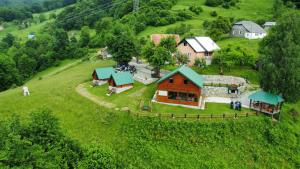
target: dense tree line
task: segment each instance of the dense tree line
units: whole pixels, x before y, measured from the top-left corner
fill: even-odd
[[[230,8],[232,6],[236,6],[236,4],[240,1],[238,0],[206,0],[205,3],[205,5],[213,7],[222,6],[224,8]]]
[[[38,13],[47,11],[63,7],[72,4],[76,3],[76,0],[46,0],[42,2],[34,2],[30,3],[30,2],[18,5],[12,6],[14,5],[2,5],[1,4],[0,11],[0,21],[5,21],[7,22],[15,20],[24,20],[30,18],[32,18],[32,14],[34,13]],[[4,2],[2,2],[3,4],[7,4]],[[0,5],[1,3],[1,1],[0,0]]]
[[[170,1],[166,0],[142,0],[140,3],[140,10],[136,13],[132,13],[133,9],[133,1],[121,1],[117,3],[109,0],[95,0],[87,2],[84,1],[77,3],[77,5],[66,8],[57,18],[57,24],[67,30],[74,29],[80,29],[83,25],[94,27],[99,18],[106,17],[112,17],[115,19],[120,19],[122,23],[130,25],[136,33],[140,32],[146,28],[146,26],[159,26],[171,24],[177,21],[181,21],[192,17],[192,13],[188,10],[170,11],[171,7],[177,2],[174,0]],[[193,9],[197,11],[200,9]]]
[[[9,34],[0,42],[0,53],[2,53],[0,56],[0,76],[1,80],[0,91],[2,91],[16,85],[20,85],[28,79],[32,77],[34,74],[58,63],[58,61],[68,58],[79,58],[85,56],[87,53],[85,49],[81,47],[78,40],[74,37],[69,37],[66,31],[62,29],[54,28],[51,27],[46,33],[40,35],[35,39],[31,39],[27,40],[24,44],[22,42],[16,41],[13,35]]]
[[[20,121],[20,116],[15,115],[9,120],[0,122],[0,168],[42,168],[46,169],[59,168],[81,168],[88,169],[101,168],[105,169],[116,168],[117,165],[115,153],[110,149],[100,146],[96,146],[84,148],[76,141],[64,135],[59,126],[59,121],[52,114],[50,110],[39,110],[39,111],[32,113],[28,123],[24,124]]]
[[[26,8],[16,8],[4,7],[0,7],[0,21],[5,21],[7,22],[15,20],[22,20],[30,18],[32,18],[32,12]]]
[[[261,59],[261,66],[260,70],[261,78],[261,86],[264,90],[278,94],[282,95],[287,101],[296,101],[300,99],[300,33],[300,15],[294,12],[292,13],[284,14],[278,21],[276,26],[271,30],[269,34],[262,42],[260,46]]]

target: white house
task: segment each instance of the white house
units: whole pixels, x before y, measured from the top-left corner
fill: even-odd
[[[264,38],[267,34],[267,33],[262,27],[255,23],[251,21],[241,21],[234,24],[232,29],[231,34],[234,37],[241,37],[249,39],[260,39]]]

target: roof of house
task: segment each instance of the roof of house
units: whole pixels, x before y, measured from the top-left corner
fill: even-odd
[[[283,98],[277,95],[272,94],[267,92],[261,91],[259,91],[249,96],[249,99],[262,102],[274,105],[278,105],[276,104],[283,102],[284,100]]]
[[[266,22],[265,21],[264,26],[275,26],[276,24],[276,22]]]
[[[129,72],[117,72],[119,73],[114,73],[113,72],[112,77],[114,81],[117,86],[123,85],[130,84],[134,83],[134,80],[132,74]]]
[[[151,37],[151,41],[156,45],[158,45],[161,41],[162,39],[170,37],[174,37],[177,44],[180,42],[180,36],[177,34],[152,34]]]
[[[195,51],[195,52],[199,53],[197,52],[211,52],[217,50],[221,49],[220,48],[210,37],[194,37],[192,38],[188,38],[184,40],[188,43],[189,43],[189,44]]]
[[[251,21],[241,21],[234,24],[235,25],[242,25],[248,32],[253,33],[266,33],[266,32],[262,27],[255,23]]]
[[[157,83],[160,83],[166,80],[171,77],[177,73],[179,73],[184,76],[191,81],[196,85],[201,88],[203,88],[203,81],[204,81],[203,77],[190,68],[184,65],[180,67],[171,72],[160,79]]]
[[[113,67],[108,67],[104,68],[99,68],[95,69],[96,74],[99,80],[100,79],[107,79],[111,77],[112,73],[114,73],[114,71]]]

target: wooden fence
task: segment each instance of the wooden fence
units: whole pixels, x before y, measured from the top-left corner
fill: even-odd
[[[253,116],[258,116],[258,112],[240,113],[230,114],[226,113],[222,114],[182,114],[164,113],[143,113],[139,112],[141,113],[132,113],[134,116],[139,117],[156,117],[161,118],[180,119],[198,119],[196,120],[205,119],[232,119],[243,118]]]

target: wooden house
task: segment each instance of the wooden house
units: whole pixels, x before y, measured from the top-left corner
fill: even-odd
[[[187,56],[189,60],[188,66],[193,66],[195,62],[196,59],[203,59],[205,60],[207,65],[210,65],[212,60],[213,54],[215,51],[220,49],[220,47],[209,37],[194,37],[192,38],[188,38],[181,41],[177,47],[179,53],[186,55],[188,55]]]
[[[249,96],[250,102],[250,109],[273,115],[274,114],[279,113],[282,107],[283,102],[284,102],[283,98],[277,95],[276,95],[262,91],[258,91]]]
[[[113,93],[120,93],[130,89],[133,88],[134,80],[132,74],[129,72],[119,72],[117,73],[112,73],[112,74],[108,81],[109,85],[109,95]]]
[[[102,85],[108,82],[108,81],[112,74],[115,70],[114,71],[113,67],[108,67],[104,68],[98,68],[94,70],[92,75],[93,79],[93,84],[96,85]]]
[[[160,103],[165,103],[167,104],[193,106],[200,107],[201,101],[201,92],[203,88],[203,79],[201,75],[200,75],[190,68],[184,65],[171,72],[163,77],[157,82],[156,101]]]

